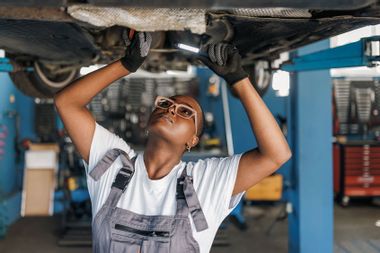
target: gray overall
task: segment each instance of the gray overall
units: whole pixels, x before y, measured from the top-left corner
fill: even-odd
[[[188,176],[185,167],[181,175],[177,180],[176,199],[177,206],[175,216],[164,216],[160,215],[152,216],[142,215],[123,209],[117,207],[117,204],[127,187],[129,182],[135,171],[134,166],[135,158],[131,161],[123,150],[113,149],[106,153],[106,154],[90,173],[90,175],[94,180],[98,180],[111,165],[119,155],[120,156],[123,166],[118,173],[112,185],[111,191],[106,201],[96,215],[93,222],[93,252],[98,253],[155,253],[200,252],[199,246],[193,237],[188,215],[191,214],[195,227],[198,232],[208,228],[207,223],[192,183],[192,177]]]

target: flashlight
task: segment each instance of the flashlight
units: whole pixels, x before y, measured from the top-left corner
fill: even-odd
[[[179,49],[184,49],[182,50],[188,51],[193,53],[197,53],[196,54],[200,52],[200,49],[195,47],[180,43],[178,43],[177,46]]]
[[[195,47],[188,45],[180,43],[176,44],[176,47],[182,50],[184,50],[191,53],[202,56],[207,57],[208,57],[208,54],[202,51],[200,51],[200,48]]]

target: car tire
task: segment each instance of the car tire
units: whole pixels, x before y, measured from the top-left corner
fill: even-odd
[[[244,70],[248,73],[250,81],[260,96],[264,95],[268,89],[272,81],[272,72],[270,68],[270,63],[266,61],[258,61],[251,65],[247,65],[243,66]]]
[[[22,71],[13,73],[9,73],[11,78],[17,88],[26,95],[39,98],[52,98],[54,94],[66,86],[78,77],[79,69],[71,69],[66,72],[59,74],[54,74],[51,72],[41,64],[37,62],[34,62],[34,71],[30,72],[26,72]]]

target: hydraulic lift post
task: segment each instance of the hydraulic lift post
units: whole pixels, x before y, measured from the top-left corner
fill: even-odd
[[[331,80],[329,69],[365,66],[372,67],[377,65],[380,61],[380,35],[361,39],[356,42],[333,48],[329,48],[329,39],[306,46],[296,51],[290,61],[283,63],[279,69],[294,73],[291,77],[291,83],[288,111],[288,118],[289,126],[288,140],[293,152],[293,158],[291,162],[291,170],[287,175],[291,183],[289,194],[290,207],[288,211],[289,215],[289,253],[310,253],[319,252],[332,253],[334,248],[333,235],[333,201],[332,134],[331,99],[332,95]]]

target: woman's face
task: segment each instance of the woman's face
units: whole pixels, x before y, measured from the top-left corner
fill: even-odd
[[[157,134],[163,137],[169,141],[176,144],[189,144],[194,147],[192,138],[194,138],[198,141],[196,134],[196,132],[200,133],[201,129],[202,121],[202,112],[201,108],[198,103],[195,99],[189,96],[174,96],[169,98],[178,104],[183,104],[192,108],[197,112],[197,120],[195,121],[194,117],[187,119],[180,116],[175,113],[175,106],[171,106],[171,107],[167,109],[155,108],[150,117],[148,124],[148,128],[149,132],[153,134]],[[197,121],[198,126],[194,126],[196,121]]]

